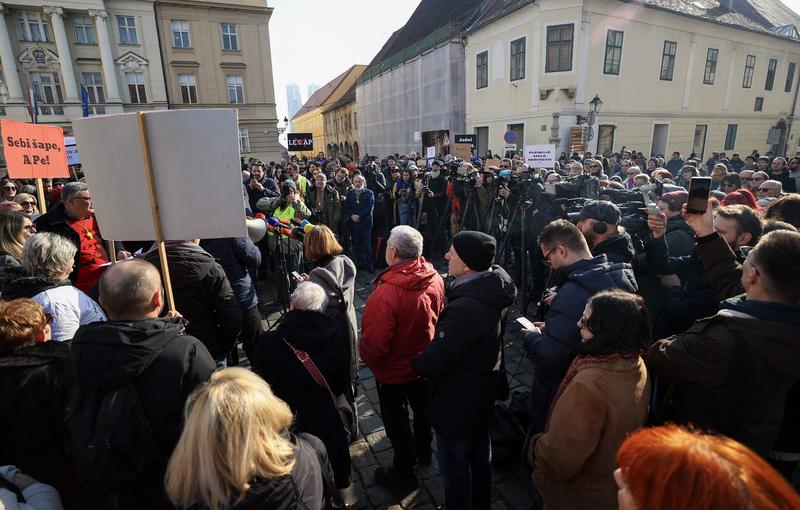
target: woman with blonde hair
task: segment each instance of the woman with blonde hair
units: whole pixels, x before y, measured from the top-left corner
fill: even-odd
[[[37,199],[31,194],[22,192],[15,195],[13,201],[21,205],[23,209],[24,214],[34,220],[38,218],[41,215],[37,207]]]
[[[24,245],[27,239],[34,234],[36,230],[30,218],[21,213],[9,213],[5,214],[0,214],[0,273],[4,273],[10,268],[20,266]]]
[[[267,383],[249,370],[241,368],[227,368],[214,373],[208,382],[194,391],[187,401],[185,426],[167,467],[165,484],[168,497],[175,506],[182,509],[239,510],[262,508],[299,508],[315,510],[322,508],[329,468],[324,447],[318,439],[309,435],[294,436],[287,430],[292,422],[292,413],[287,404],[275,396]]]

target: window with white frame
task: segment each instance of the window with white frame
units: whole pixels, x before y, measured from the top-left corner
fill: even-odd
[[[30,73],[30,77],[37,100],[39,104],[39,110],[42,115],[49,115],[54,114],[59,115],[63,115],[63,107],[59,105],[64,102],[58,73]]]
[[[105,99],[102,77],[101,73],[82,73],[83,80],[83,84],[88,93],[88,102],[93,105],[102,104],[106,102]],[[102,106],[96,106],[91,108],[95,114],[104,114],[106,109]]]
[[[141,72],[126,72],[125,74],[129,92],[131,103],[136,104],[143,104],[147,102],[144,80],[144,74]]]
[[[197,92],[196,76],[192,74],[179,74],[178,78],[182,99],[184,104],[198,104]]]
[[[526,37],[521,38],[510,42],[510,81],[513,81],[525,78],[525,66],[526,44]]]
[[[178,48],[190,48],[191,46],[189,34],[189,26],[188,21],[175,20],[171,21],[171,26],[173,41],[173,47]]]
[[[87,16],[73,16],[72,19],[74,30],[76,43],[81,44],[96,44],[93,22],[91,17]]]
[[[224,50],[239,50],[237,28],[237,26],[233,24],[221,24],[222,38],[222,45]]]
[[[19,19],[20,39],[24,41],[43,42],[47,42],[51,41],[47,19],[44,13],[23,11],[19,15]]]
[[[226,76],[229,104],[244,104],[243,83],[242,76],[235,75]]]
[[[138,45],[138,41],[135,22],[135,18],[132,16],[116,16],[119,32],[120,44],[131,45]]]
[[[239,128],[239,147],[240,153],[249,153],[250,151],[249,134],[248,129],[243,128]]]
[[[488,86],[488,51],[480,52],[476,57],[476,88],[479,89],[484,88]]]

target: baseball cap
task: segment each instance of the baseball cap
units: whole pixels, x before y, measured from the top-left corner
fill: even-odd
[[[579,214],[579,219],[592,219],[613,225],[617,225],[621,216],[621,212],[617,205],[609,201],[597,200],[590,200],[585,203]]]

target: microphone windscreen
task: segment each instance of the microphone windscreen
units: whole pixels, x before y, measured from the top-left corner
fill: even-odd
[[[308,233],[309,232],[315,228],[315,225],[308,223],[303,228],[304,233]]]
[[[267,223],[271,226],[276,227],[279,225],[280,225],[280,221],[278,218],[274,217],[271,217],[267,219]]]
[[[265,220],[266,218],[266,216],[262,213],[258,212],[255,216],[256,219],[260,219]]]
[[[498,172],[498,176],[503,177],[510,177],[512,174],[512,170],[505,169]]]

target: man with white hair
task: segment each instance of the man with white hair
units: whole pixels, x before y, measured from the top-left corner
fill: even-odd
[[[366,303],[362,321],[362,331],[359,345],[361,356],[375,376],[382,415],[387,435],[394,448],[393,467],[378,467],[375,472],[376,481],[385,485],[416,485],[415,466],[418,462],[423,465],[430,465],[432,433],[426,417],[427,392],[424,380],[410,368],[412,359],[427,348],[433,337],[439,314],[444,305],[444,282],[433,266],[422,257],[423,237],[417,230],[409,226],[394,227],[387,242],[386,261],[389,266],[374,281],[374,289]],[[409,404],[414,413],[413,434],[408,415]]]
[[[267,381],[276,395],[288,404],[296,417],[294,431],[309,433],[319,438],[325,445],[333,470],[336,483],[339,489],[348,487],[351,468],[347,439],[336,407],[332,402],[331,394],[340,395],[345,391],[350,381],[350,368],[347,356],[343,350],[336,321],[324,313],[328,300],[325,290],[318,284],[307,281],[299,284],[291,297],[290,310],[273,331],[264,332],[257,343],[250,361],[254,371]],[[321,374],[324,384],[314,378],[303,360],[306,356]]]

